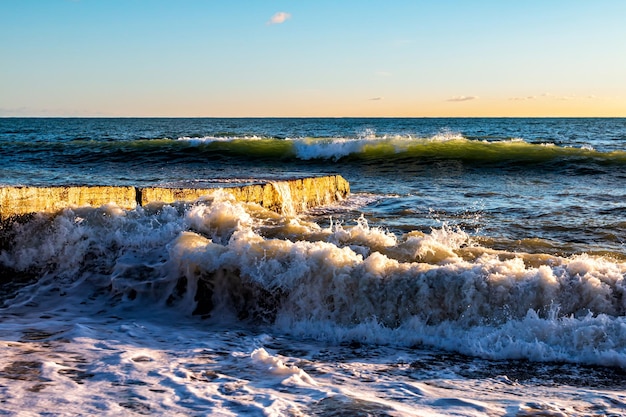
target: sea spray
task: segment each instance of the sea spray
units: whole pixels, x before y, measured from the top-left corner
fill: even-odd
[[[420,343],[484,357],[567,361],[624,366],[622,326],[626,308],[624,297],[626,264],[585,255],[566,258],[535,256],[494,251],[471,244],[468,235],[443,228],[428,233],[412,232],[398,236],[368,224],[362,217],[350,225],[336,223],[326,229],[301,218],[278,217],[254,204],[236,202],[227,195],[186,208],[167,206],[153,212],[140,209],[128,212],[109,207],[94,209],[68,210],[53,218],[39,217],[16,227],[14,245],[0,255],[4,266],[39,276],[39,282],[22,290],[14,300],[4,300],[9,308],[35,300],[54,298],[51,287],[64,294],[89,284],[95,292],[107,291],[112,302],[132,306],[136,303],[211,317],[235,317],[241,321],[277,326],[282,332],[344,340],[358,336],[361,342],[408,345]]]

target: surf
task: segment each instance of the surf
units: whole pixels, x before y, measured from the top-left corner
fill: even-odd
[[[622,330],[626,308],[624,297],[626,262],[585,255],[567,257],[499,251],[481,247],[462,231],[443,228],[426,233],[414,231],[398,235],[370,225],[364,218],[355,219],[351,224],[331,222],[326,227],[300,216],[280,216],[252,203],[238,203],[226,195],[188,207],[164,206],[159,209],[118,210],[110,206],[92,209],[68,210],[53,218],[42,216],[14,227],[11,244],[3,246],[0,258],[4,274],[31,275],[22,288],[5,289],[2,309],[5,314],[18,314],[33,305],[54,310],[71,300],[79,306],[96,302],[105,310],[172,311],[191,317],[197,315],[211,322],[238,322],[242,325],[267,326],[283,334],[316,339],[329,343],[351,342],[405,347],[423,345],[488,359],[522,359],[626,367],[626,340]]]

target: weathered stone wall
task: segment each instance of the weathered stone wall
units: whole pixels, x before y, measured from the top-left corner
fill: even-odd
[[[98,207],[113,202],[125,209],[132,209],[137,206],[136,193],[135,187],[86,186],[78,187],[68,186],[56,187],[0,187],[0,219],[40,212],[52,213],[68,207],[79,206],[93,206]]]
[[[217,189],[180,188],[84,186],[70,187],[0,187],[0,220],[38,212],[53,213],[68,207],[93,206],[98,207],[112,202],[125,209],[132,209],[139,205],[147,205],[151,203],[172,203],[178,201],[191,202],[201,198],[210,196]],[[225,187],[224,190],[232,194],[239,201],[257,203],[271,210],[288,214],[297,213],[312,207],[331,203],[347,196],[350,190],[349,183],[339,175],[276,181],[236,187]]]
[[[331,203],[346,197],[350,191],[349,183],[343,177],[336,175],[331,176],[275,181],[259,184],[225,188],[230,193],[239,201],[256,203],[271,210],[287,214],[291,214],[301,212],[309,208]],[[154,202],[171,203],[177,201],[192,201],[211,195],[216,189],[178,188],[158,188],[144,188],[140,190],[141,198],[140,204],[144,206]]]

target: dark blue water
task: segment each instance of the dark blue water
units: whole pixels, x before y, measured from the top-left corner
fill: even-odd
[[[546,250],[552,253],[609,252],[619,256],[624,255],[626,199],[626,119],[535,119],[448,118],[436,119],[273,119],[36,119],[0,118],[0,183],[11,185],[111,184],[116,185],[200,185],[210,179],[255,178],[277,178],[339,173],[349,181],[355,194],[370,195],[372,202],[361,210],[373,223],[400,232],[414,229],[425,230],[443,225],[457,226],[472,234],[483,237],[483,243],[494,247],[533,251]]]

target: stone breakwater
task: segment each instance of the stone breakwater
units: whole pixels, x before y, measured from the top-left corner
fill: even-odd
[[[248,185],[217,188],[176,188],[154,187],[112,186],[70,186],[36,187],[24,186],[14,187],[8,186],[0,187],[0,221],[34,213],[55,213],[66,208],[88,206],[97,207],[107,204],[113,203],[124,209],[131,210],[139,206],[146,206],[152,204],[168,204],[176,202],[190,202],[209,197],[218,190],[223,190],[233,195],[237,201],[258,203],[265,208],[285,214],[294,214],[313,207],[332,203],[346,197],[350,191],[349,183],[339,175],[261,182]]]

